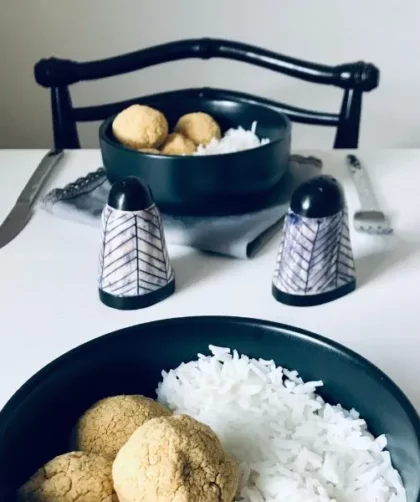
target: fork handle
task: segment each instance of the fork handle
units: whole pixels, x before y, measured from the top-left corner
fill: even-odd
[[[380,209],[372,187],[371,182],[366,170],[360,161],[355,155],[350,154],[346,156],[346,163],[356,187],[361,205],[363,210],[378,210]]]

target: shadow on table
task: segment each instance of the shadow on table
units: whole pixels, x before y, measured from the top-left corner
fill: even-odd
[[[389,270],[409,259],[413,255],[417,252],[420,252],[420,242],[411,242],[405,241],[400,237],[394,235],[392,236],[384,236],[380,238],[383,242],[383,248],[373,251],[369,254],[356,259],[355,262],[358,286],[362,286]]]

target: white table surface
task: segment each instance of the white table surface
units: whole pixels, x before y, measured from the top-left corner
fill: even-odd
[[[99,230],[76,223],[61,220],[41,211],[37,211],[21,234],[0,251],[0,408],[31,375],[53,359],[75,346],[101,335],[126,326],[163,318],[196,315],[235,315],[267,319],[301,327],[331,338],[355,350],[375,363],[400,385],[420,411],[420,388],[417,382],[420,374],[420,150],[358,151],[368,168],[378,197],[391,216],[395,232],[393,236],[375,237],[351,232],[356,263],[358,286],[355,292],[335,302],[310,308],[289,307],[276,302],[271,295],[271,278],[280,236],[276,236],[255,258],[247,261],[207,255],[188,248],[169,246],[177,281],[177,293],[163,302],[144,310],[126,312],[106,308],[98,299],[96,281]],[[4,219],[46,150],[0,150],[0,223]],[[46,188],[58,187],[101,165],[100,151],[82,150],[77,152],[68,152],[57,167]],[[358,205],[357,194],[344,165],[344,152],[313,152],[324,160],[324,172],[334,174],[343,182],[351,216]]]

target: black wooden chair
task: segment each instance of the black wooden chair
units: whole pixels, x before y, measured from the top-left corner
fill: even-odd
[[[354,149],[358,146],[363,93],[375,89],[379,83],[379,70],[370,63],[358,62],[333,66],[328,66],[306,62],[253,46],[227,40],[204,38],[177,41],[102,60],[81,63],[56,58],[42,59],[35,66],[35,78],[38,84],[51,90],[51,100],[54,141],[55,147],[68,149],[81,148],[77,131],[77,122],[85,122],[103,120],[133,103],[138,103],[151,98],[151,96],[129,100],[122,102],[90,107],[73,107],[69,89],[69,85],[82,81],[94,80],[123,74],[166,62],[191,58],[207,59],[217,57],[241,61],[272,70],[310,82],[339,87],[345,91],[340,111],[336,114],[308,110],[295,107],[243,93],[217,89],[196,89],[197,92],[211,91],[212,96],[227,99],[231,96],[244,102],[259,102],[282,111],[293,121],[308,124],[337,127],[334,148]]]

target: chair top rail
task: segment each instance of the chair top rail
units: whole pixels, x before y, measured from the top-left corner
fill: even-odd
[[[240,61],[269,69],[283,74],[310,82],[335,86],[345,89],[357,89],[363,92],[374,90],[379,84],[379,70],[372,64],[361,61],[333,66],[324,65],[305,61],[287,56],[255,46],[239,42],[221,39],[205,38],[180,40],[154,46],[122,55],[89,62],[78,62],[54,57],[40,60],[35,66],[35,78],[38,84],[46,88],[66,86],[82,81],[95,80],[112,76],[120,75],[163,63],[192,58],[208,59],[213,58],[222,58]]]

